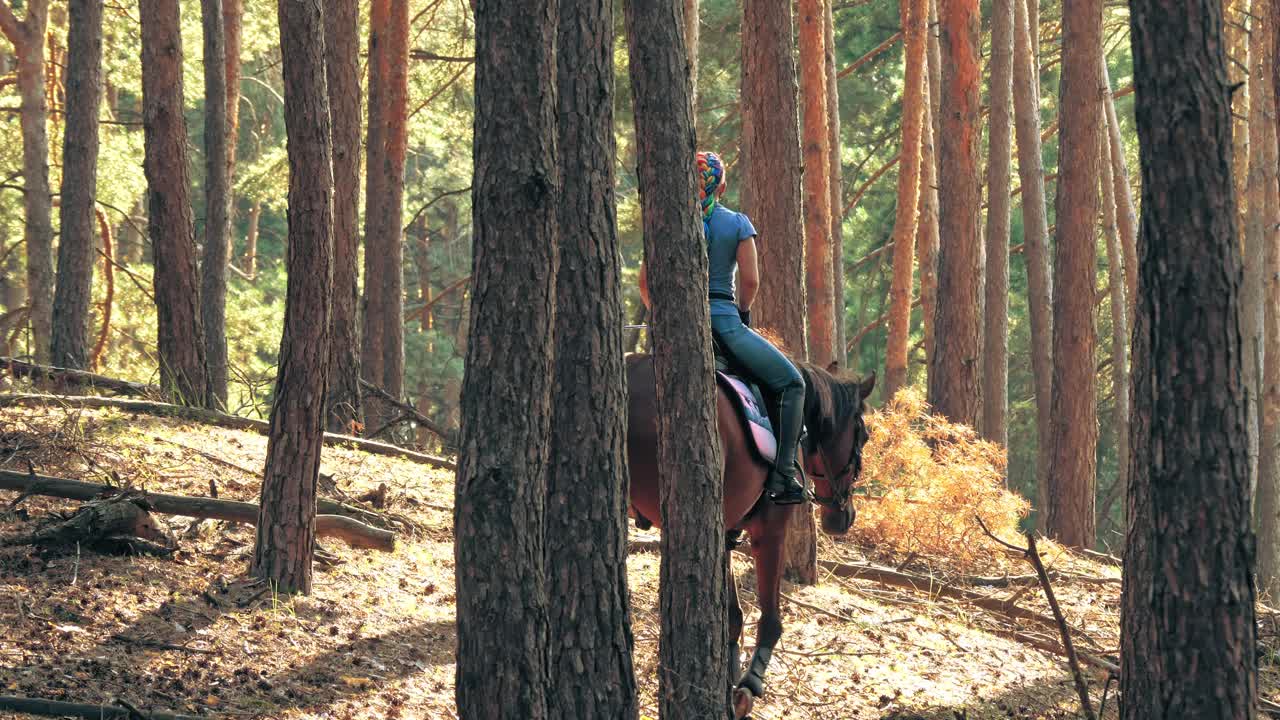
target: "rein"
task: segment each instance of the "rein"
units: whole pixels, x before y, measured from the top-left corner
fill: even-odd
[[[829,466],[825,451],[816,453],[822,458],[823,472],[810,471],[809,475],[826,480],[829,487],[833,488],[833,494],[829,496],[821,495],[814,491],[812,499],[815,503],[829,508],[836,511],[843,511],[854,491],[853,484],[851,476],[859,459],[859,448],[856,440],[852,446],[849,458],[844,467],[835,475],[834,480],[843,480],[848,477],[850,481],[842,490],[834,490],[836,484],[825,472]],[[808,434],[806,429],[802,435],[801,444],[808,444]]]

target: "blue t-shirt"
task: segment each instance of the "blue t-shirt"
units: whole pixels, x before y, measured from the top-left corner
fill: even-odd
[[[746,215],[728,209],[717,203],[705,224],[709,266],[709,290],[712,295],[725,294],[735,297],[735,277],[737,266],[736,257],[739,243],[757,235],[756,230]],[[712,317],[730,315],[735,317],[739,314],[735,301],[722,299],[710,299],[710,313]]]

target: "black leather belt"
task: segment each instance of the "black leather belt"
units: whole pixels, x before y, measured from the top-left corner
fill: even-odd
[[[709,295],[710,300],[722,300],[730,302],[735,302],[735,298],[733,294],[719,291],[711,291]]]

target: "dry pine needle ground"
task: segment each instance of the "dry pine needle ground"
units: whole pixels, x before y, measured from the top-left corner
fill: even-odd
[[[394,554],[355,550],[325,541],[313,597],[280,598],[244,578],[254,536],[250,527],[159,516],[183,541],[171,557],[126,557],[20,547],[0,548],[0,693],[103,704],[120,697],[141,708],[241,718],[453,718],[454,607],[451,532],[452,477],[448,472],[343,448],[325,448],[322,494],[356,496],[387,483],[391,510],[413,521],[419,530],[401,536]],[[1009,619],[958,601],[826,574],[816,587],[784,587],[786,629],[754,717],[832,720],[850,718],[1075,718],[1074,689],[1061,659],[1008,638]],[[974,514],[1012,541],[1027,504],[1000,487],[1001,453],[966,432],[928,418],[918,398],[905,394],[874,418],[866,474],[873,498],[859,498],[858,530],[845,540],[820,539],[821,560],[882,565],[962,583],[976,575],[1026,574],[1026,562],[995,550],[976,528]],[[43,474],[103,482],[114,476],[147,490],[207,495],[212,480],[222,498],[254,501],[267,439],[257,435],[114,411],[0,410],[0,467],[25,470],[28,460]],[[1082,634],[1077,645],[1101,655],[1113,655],[1117,646],[1119,584],[1118,569],[1093,563],[1045,542],[1045,563],[1060,575],[1055,586],[1069,620]],[[658,557],[636,552],[629,561],[637,667],[645,714],[656,716]],[[0,536],[27,531],[72,502],[34,496],[0,519]],[[1275,617],[1262,613],[1264,696],[1276,698]],[[754,634],[754,577],[749,560],[739,555],[733,561],[748,619],[746,648]],[[1037,589],[972,587],[1042,613],[1047,609]],[[1091,675],[1095,702],[1101,695],[1104,676]],[[1042,627],[1023,624],[1017,628],[1050,637]],[[3,508],[17,495],[0,493]],[[1114,687],[1106,715],[1114,715]]]

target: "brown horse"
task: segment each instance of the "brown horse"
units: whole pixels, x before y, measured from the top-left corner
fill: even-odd
[[[779,606],[784,547],[788,523],[796,506],[776,506],[764,496],[763,487],[770,468],[753,451],[737,411],[722,388],[718,388],[717,424],[724,461],[723,502],[725,527],[732,539],[744,530],[748,534],[756,571],[758,600],[761,613],[752,661],[735,687],[759,698],[763,693],[765,672],[782,630]],[[799,452],[804,470],[813,481],[815,502],[821,505],[821,524],[826,534],[843,535],[851,526],[856,513],[851,505],[852,490],[862,468],[861,453],[869,434],[863,419],[864,401],[875,386],[875,374],[864,380],[842,380],[823,369],[797,362],[806,384],[805,411],[805,435]],[[657,411],[654,368],[651,355],[631,355],[626,359],[629,388],[629,417],[628,430],[631,503],[636,512],[656,525],[660,525],[660,489],[657,462]],[[731,657],[736,666],[743,619],[733,578],[729,576]],[[741,697],[749,709],[751,698]]]

